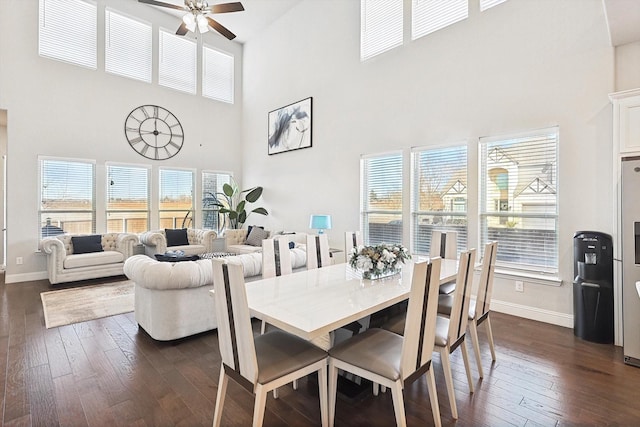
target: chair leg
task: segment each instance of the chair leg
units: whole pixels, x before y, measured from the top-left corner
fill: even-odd
[[[329,385],[328,394],[329,401],[328,403],[329,427],[333,427],[335,419],[335,411],[337,392],[337,386],[338,368],[334,364],[331,359],[329,363],[328,380]]]
[[[490,313],[489,313],[486,318],[485,322],[486,326],[486,331],[488,338],[490,350],[492,356],[492,360],[496,362],[496,357],[494,343],[490,319]]]
[[[441,418],[438,401],[433,365],[427,372],[426,380],[427,384],[434,422],[435,427],[441,427]]]
[[[266,322],[263,320],[261,324],[261,335],[263,335],[265,333],[266,329]]]
[[[322,427],[328,427],[329,423],[328,418],[329,418],[328,389],[327,383],[328,369],[326,363],[318,372],[319,395],[320,397],[321,423]]]
[[[267,392],[262,384],[258,384],[255,391],[255,397],[253,419],[253,427],[261,427],[263,424],[264,416],[266,405]]]
[[[438,351],[439,351],[447,388],[452,415],[453,419],[458,419],[458,415],[455,397],[455,392],[453,384],[452,374],[449,356],[449,351],[448,347],[437,347]]]
[[[292,385],[294,390],[298,390],[298,379],[294,380],[293,379]]]
[[[215,408],[214,413],[213,423],[213,427],[219,427],[221,423],[221,418],[225,399],[226,395],[226,391],[228,383],[228,379],[224,371],[224,366],[221,366],[220,374],[217,392]]]
[[[276,389],[273,389],[273,395],[274,399],[278,399],[278,388],[274,388]]]
[[[466,373],[470,391],[470,393],[474,393],[474,389],[473,380],[471,374],[469,361],[468,352],[466,346],[466,340],[463,340],[461,344],[460,345],[461,350]]]
[[[373,385],[373,389],[372,391],[374,396],[378,396],[380,387],[378,383],[374,382],[373,381],[372,387]]]
[[[469,330],[476,361],[477,366],[480,378],[483,378],[483,371],[481,359],[477,327],[476,323],[474,319],[470,319],[469,324]]]
[[[392,398],[394,406],[394,410],[396,418],[396,423],[398,427],[406,427],[406,420],[404,404],[403,396],[403,392],[402,381],[398,379],[391,388],[392,394]]]

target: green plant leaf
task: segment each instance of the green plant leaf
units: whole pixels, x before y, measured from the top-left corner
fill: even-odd
[[[248,202],[253,203],[257,201],[260,197],[262,195],[263,189],[262,187],[256,187],[249,191],[248,193],[245,197],[245,198]]]
[[[243,224],[246,220],[247,216],[246,211],[245,212],[244,210],[240,212],[238,218],[238,222],[239,224]]]
[[[268,211],[264,208],[260,207],[252,210],[251,212],[263,215],[268,215]]]
[[[234,192],[234,188],[229,184],[225,183],[223,186],[223,192],[225,196],[229,197],[229,198],[233,196]]]
[[[238,217],[238,213],[235,211],[230,210],[227,212],[230,219],[233,220],[237,219]]]
[[[243,212],[245,210],[245,206],[246,202],[244,200],[240,202],[239,202],[235,210],[239,213]]]
[[[219,211],[222,214],[230,213],[231,211],[225,207],[221,207]]]

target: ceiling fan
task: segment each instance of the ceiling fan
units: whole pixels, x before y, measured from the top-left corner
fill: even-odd
[[[206,0],[184,0],[184,6],[152,0],[138,0],[139,2],[156,6],[169,8],[186,12],[182,19],[182,23],[176,32],[177,35],[184,35],[189,31],[203,33],[209,31],[209,26],[214,29],[229,40],[232,40],[237,36],[207,14],[225,13],[242,11],[245,9],[240,2],[218,4],[210,6]]]

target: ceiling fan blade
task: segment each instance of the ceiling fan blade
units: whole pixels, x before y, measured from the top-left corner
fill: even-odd
[[[241,2],[235,2],[233,3],[218,4],[211,6],[211,13],[224,13],[244,11],[245,10]]]
[[[187,34],[188,30],[185,23],[183,21],[177,30],[175,34],[178,35],[182,36],[186,34]]]
[[[185,10],[183,6],[175,5],[174,4],[166,3],[154,0],[137,0],[141,3],[149,4],[151,5],[163,7],[180,10]]]
[[[209,17],[206,17],[207,20],[210,26],[220,33],[222,35],[230,40],[232,40],[237,36],[234,34],[229,30],[221,24],[215,20]]]

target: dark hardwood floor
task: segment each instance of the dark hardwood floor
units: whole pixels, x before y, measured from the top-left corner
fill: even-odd
[[[47,280],[5,285],[3,278],[0,287],[0,419],[4,426],[53,426],[57,425],[90,426],[210,426],[212,421],[220,362],[216,331],[171,343],[156,342],[138,328],[132,313],[51,329],[45,329],[39,292],[50,290]],[[485,336],[481,333],[485,378],[479,381],[472,359],[476,392],[469,394],[460,352],[453,354],[454,379],[460,419],[452,420],[439,356],[433,355],[443,425],[463,426],[535,426],[640,425],[640,369],[623,365],[622,348],[585,342],[574,337],[572,330],[501,314],[492,313],[498,360],[492,367]],[[304,380],[296,392],[290,386],[281,388],[279,400],[268,397],[264,426],[300,426],[319,425],[319,407],[316,382]],[[355,399],[338,398],[336,426],[390,426],[395,424],[390,392],[373,397],[369,391]],[[425,382],[422,378],[404,391],[409,426],[434,425]],[[249,426],[254,398],[237,385],[230,382],[223,422],[227,426]]]

